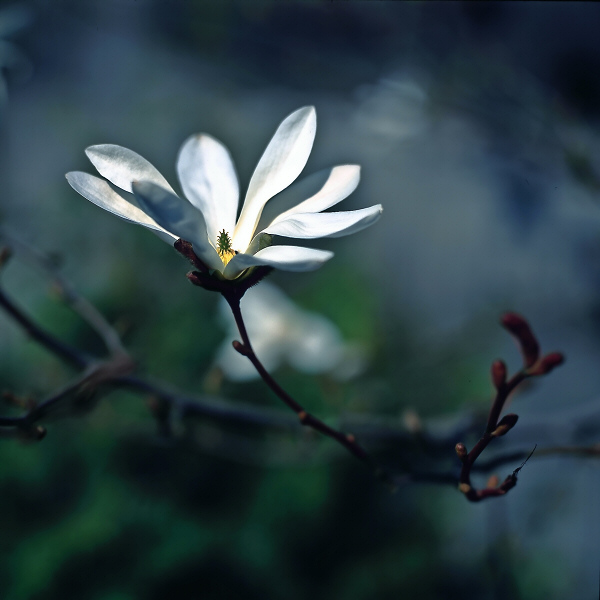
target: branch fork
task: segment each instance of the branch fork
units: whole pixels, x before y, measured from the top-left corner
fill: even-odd
[[[501,325],[512,334],[518,343],[523,358],[523,367],[507,381],[507,365],[501,360],[493,361],[491,368],[491,380],[497,392],[490,410],[485,431],[470,452],[463,443],[456,444],[455,451],[462,464],[458,488],[469,501],[476,502],[492,497],[497,497],[505,494],[516,485],[518,473],[523,465],[514,471],[500,484],[498,478],[494,476],[489,479],[485,488],[477,489],[471,484],[471,471],[478,458],[494,438],[506,435],[517,424],[518,416],[512,412],[499,419],[509,395],[524,381],[529,378],[545,375],[564,362],[564,356],[560,353],[554,352],[541,357],[539,344],[526,320],[516,313],[506,313],[501,320]]]

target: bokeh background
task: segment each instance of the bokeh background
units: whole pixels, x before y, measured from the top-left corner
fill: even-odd
[[[209,132],[231,149],[243,188],[277,124],[295,108],[313,103],[319,116],[316,142],[305,173],[348,162],[362,165],[362,184],[341,208],[352,209],[382,202],[385,216],[374,227],[348,238],[320,241],[314,246],[335,250],[336,257],[315,274],[274,274],[270,279],[304,311],[327,319],[336,344],[352,349],[360,364],[349,372],[306,373],[283,354],[275,375],[303,404],[327,420],[357,414],[391,432],[420,424],[440,436],[465,418],[485,412],[490,400],[489,363],[501,355],[514,370],[519,364],[516,348],[497,322],[502,310],[515,309],[529,318],[545,349],[566,352],[567,364],[517,397],[511,408],[522,418],[503,446],[509,449],[593,443],[600,433],[600,6],[592,3],[445,3],[144,0],[39,0],[0,9],[0,66],[3,76],[0,134],[1,229],[35,249],[54,256],[71,282],[115,324],[142,371],[190,393],[216,395],[248,405],[278,407],[276,398],[257,380],[238,380],[218,369],[219,352],[230,331],[216,297],[187,284],[183,259],[150,233],[114,218],[78,196],[63,179],[67,170],[93,171],[83,152],[88,144],[117,143],[141,153],[175,184],[175,159],[179,146],[190,133]],[[48,435],[39,445],[0,439],[0,597],[9,600],[68,598],[102,600],[185,598],[385,599],[389,598],[552,599],[596,597],[600,552],[598,464],[594,458],[534,456],[522,471],[518,486],[505,498],[471,506],[452,486],[407,484],[392,493],[342,450],[309,434],[280,435],[208,422],[186,427],[175,419],[173,438],[160,436],[143,397],[114,392],[87,413],[48,421]],[[41,400],[73,375],[0,314],[0,386]],[[52,332],[88,351],[102,352],[98,339],[50,292],[47,278],[16,258],[3,274],[3,287]],[[397,468],[401,457],[431,470],[456,468],[451,449],[432,457],[423,441],[400,448],[371,438],[372,451]],[[502,466],[501,477],[520,464]]]

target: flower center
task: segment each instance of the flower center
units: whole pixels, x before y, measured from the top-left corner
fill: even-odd
[[[222,230],[219,234],[217,241],[217,250],[225,266],[226,266],[231,259],[236,254],[231,245],[231,239],[226,231]]]

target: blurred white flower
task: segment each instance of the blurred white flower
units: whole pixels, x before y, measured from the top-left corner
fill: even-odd
[[[348,235],[369,226],[379,218],[382,210],[381,205],[353,211],[321,213],[348,196],[358,186],[361,169],[356,165],[337,166],[308,177],[301,189],[313,192],[292,208],[282,213],[261,230],[255,233],[264,207],[268,200],[289,186],[303,170],[311,151],[316,130],[316,113],[314,107],[304,107],[292,113],[281,123],[258,163],[250,182],[244,203],[236,223],[239,195],[239,186],[229,151],[219,142],[205,133],[192,136],[182,145],[177,162],[178,177],[187,200],[177,196],[165,179],[149,162],[130,150],[116,145],[105,144],[87,147],[86,154],[101,175],[117,187],[132,194],[126,196],[116,191],[104,180],[82,172],[69,172],[66,177],[71,186],[84,197],[101,207],[123,218],[153,230],[171,244],[179,237],[192,242],[195,252],[210,268],[220,272],[228,279],[233,279],[250,266],[265,265],[291,271],[306,271],[315,269],[333,256],[333,252],[294,246],[270,246],[272,235],[305,239]]]
[[[256,354],[269,373],[285,362],[298,370],[312,374],[329,373],[338,379],[350,379],[364,370],[365,362],[364,353],[358,345],[345,343],[338,329],[326,317],[300,309],[278,287],[263,281],[260,286],[249,289],[241,301],[241,307],[244,314],[248,333]],[[223,321],[229,328],[228,336],[217,354],[216,364],[231,381],[243,381],[259,377],[251,362],[234,350],[231,342],[240,337],[228,304],[223,300],[220,305]]]

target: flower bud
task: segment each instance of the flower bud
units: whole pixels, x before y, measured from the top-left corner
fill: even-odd
[[[198,269],[203,272],[207,272],[208,270],[206,266],[199,258],[194,252],[192,243],[180,238],[175,241],[173,245],[176,251],[178,252],[194,265]]]
[[[558,352],[553,352],[543,357],[535,367],[535,368],[531,370],[530,374],[535,375],[541,375],[546,374],[550,372],[555,368],[560,365],[564,362],[564,355]]]
[[[530,367],[534,365],[538,359],[539,355],[539,345],[526,320],[521,316],[516,313],[505,313],[501,320],[502,325],[517,339],[522,353],[524,362],[526,367]]]
[[[486,488],[490,489],[494,489],[498,487],[499,483],[499,478],[497,475],[494,475],[490,476],[486,484]]]
[[[506,382],[507,372],[507,368],[505,363],[501,360],[497,360],[492,363],[491,370],[491,374],[493,383],[496,389],[500,390],[499,389],[504,386]]]
[[[518,415],[513,413],[509,413],[502,418],[498,424],[496,428],[491,435],[495,437],[499,437],[504,435],[514,427],[518,420]]]
[[[467,451],[465,444],[461,443],[457,443],[455,447],[455,449],[456,453],[460,460],[464,462],[466,459],[468,454]]]
[[[194,285],[201,287],[209,291],[222,291],[222,286],[220,286],[218,281],[210,277],[210,275],[197,271],[193,271],[186,274],[187,279]]]
[[[239,341],[235,339],[232,343],[233,348],[240,354],[244,356],[248,356],[249,355],[249,351],[246,346]]]

